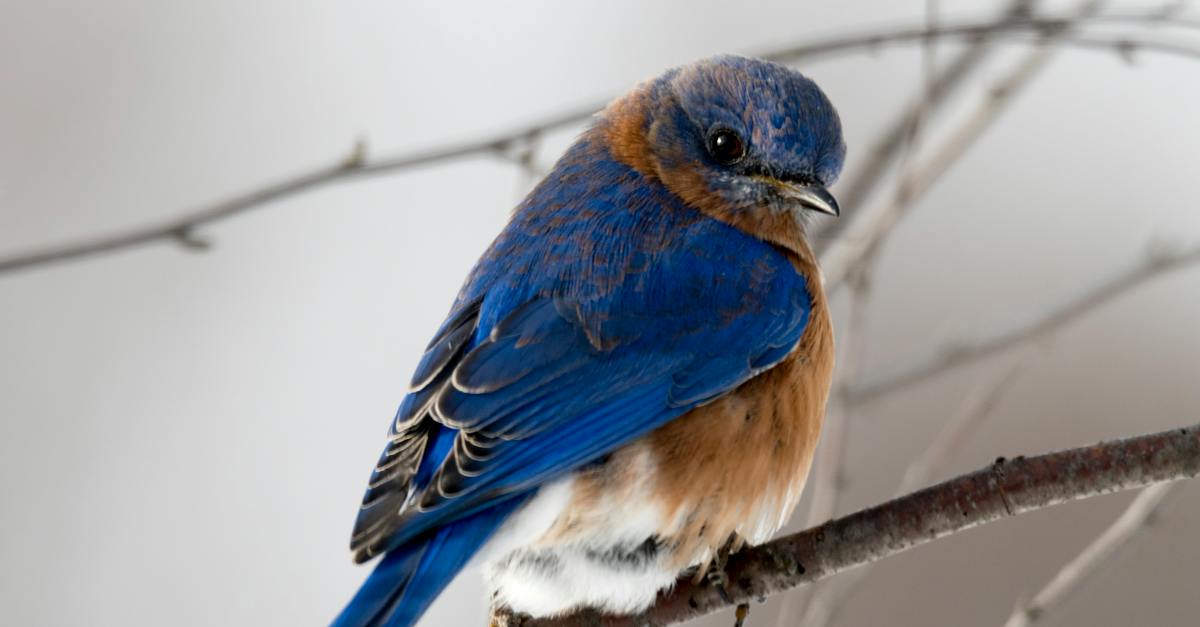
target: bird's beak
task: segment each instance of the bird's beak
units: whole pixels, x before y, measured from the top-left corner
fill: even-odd
[[[834,216],[840,216],[840,209],[836,200],[824,186],[819,184],[799,184],[782,181],[774,182],[782,196],[796,202],[803,208]]]

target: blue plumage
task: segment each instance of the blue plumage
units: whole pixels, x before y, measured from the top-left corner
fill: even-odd
[[[481,512],[445,526],[423,541],[409,543],[385,555],[345,609],[333,622],[333,627],[355,627],[365,625],[410,625],[415,623],[443,589],[481,546],[487,541],[500,523],[527,499],[519,496],[498,503]]]
[[[601,132],[593,128],[581,138],[515,212],[511,221],[476,265],[415,372],[360,510],[351,544],[359,561],[387,553],[334,625],[412,625],[437,594],[507,518],[549,480],[579,468],[732,389],[783,359],[799,342],[812,306],[807,284],[780,248],[701,212],[614,155]],[[780,148],[785,166],[813,170],[813,176],[835,176],[841,153],[826,157],[825,135],[806,132]],[[808,129],[807,121],[732,119],[738,102],[689,102],[686,96],[676,116],[694,115],[689,106],[718,111],[723,122],[744,129],[757,123]],[[791,83],[775,84],[776,98],[809,98]]]

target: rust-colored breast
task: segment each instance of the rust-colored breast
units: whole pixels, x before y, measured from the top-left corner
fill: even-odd
[[[672,540],[679,548],[681,559],[690,560],[694,554],[716,551],[735,533],[753,544],[767,540],[787,520],[798,501],[810,467],[824,417],[834,361],[833,327],[814,265],[807,268],[814,309],[799,345],[787,359],[714,402],[696,409],[653,432],[647,441],[657,466],[655,480],[658,499],[668,516],[681,522]]]

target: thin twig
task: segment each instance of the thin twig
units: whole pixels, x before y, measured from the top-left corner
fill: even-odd
[[[322,166],[178,216],[106,235],[90,236],[67,242],[0,256],[0,273],[22,270],[158,242],[172,241],[188,244],[202,241],[192,236],[197,227],[241,214],[269,203],[326,185],[365,176],[383,175],[472,156],[504,153],[508,148],[524,139],[578,124],[602,108],[603,104],[598,102],[547,118],[539,123],[479,140],[466,142],[373,160],[341,160],[333,166]],[[906,44],[934,38],[966,38],[974,41],[997,33],[1010,32],[1057,32],[1076,18],[1031,16],[1016,20],[1003,17],[963,22],[931,29],[925,27],[887,26],[856,33],[837,35],[810,44],[782,48],[760,54],[764,58],[791,63],[804,59],[865,49],[874,49],[886,44]],[[1200,56],[1196,49],[1183,44],[1154,42],[1130,37],[1078,39],[1072,42],[1088,49],[1104,49],[1124,54],[1131,50],[1181,55],[1192,57]],[[1108,21],[1134,26],[1143,25],[1180,24],[1186,26],[1189,22],[1178,17],[1158,19],[1145,15],[1112,16]]]
[[[991,415],[1004,397],[1011,389],[1027,365],[1026,360],[1019,360],[1005,373],[988,384],[979,387],[969,394],[953,418],[945,424],[922,453],[909,464],[897,490],[897,496],[926,486],[937,472],[947,467],[955,452],[960,451],[985,420]]]
[[[199,246],[195,233],[197,227],[239,214],[267,203],[318,187],[345,177],[355,166],[349,165],[343,160],[332,166],[325,166],[197,210],[172,219],[152,223],[106,236],[88,237],[76,242],[51,246],[41,249],[19,252],[0,259],[0,272],[14,271],[52,263],[77,259],[157,241],[174,240],[188,248],[195,249],[208,248],[207,244]]]
[[[865,334],[867,305],[870,295],[878,254],[871,254],[860,264],[848,282],[850,286],[848,321],[843,332],[844,355],[839,361],[835,379],[832,408],[826,418],[820,452],[812,481],[812,497],[806,525],[810,527],[829,519],[837,512],[842,493],[846,490],[850,475],[847,466],[849,435],[857,408],[849,392],[851,383],[857,380],[867,345]],[[922,88],[914,104],[900,121],[904,127],[896,136],[901,138],[903,170],[899,178],[902,187],[911,175],[918,141],[929,114],[947,98],[952,82],[966,77],[969,65],[961,62],[982,59],[983,44],[974,46],[960,57],[947,74],[939,74],[936,65],[935,38],[923,41],[921,59]],[[808,588],[807,601],[802,612],[796,611],[805,596],[798,591],[784,605],[779,616],[780,627],[799,613],[799,623],[811,627],[822,627],[825,623],[819,619],[813,620],[814,608],[823,606],[822,598],[828,594],[830,582],[821,582]],[[926,0],[926,29],[933,30],[938,26],[937,0]],[[1017,0],[1006,12],[1011,17],[1019,16],[1026,5],[1025,0]],[[893,148],[885,137],[883,145],[874,152],[876,156],[884,155]]]
[[[1175,26],[1191,29],[1200,29],[1200,22],[1175,15],[1160,17],[1162,9],[1151,9],[1144,12],[1115,14],[1100,14],[1081,18],[1073,15],[1053,17],[1031,15],[1011,20],[1006,14],[996,18],[945,23],[931,29],[921,25],[872,29],[856,33],[837,35],[815,42],[768,52],[759,56],[782,62],[789,62],[862,49],[876,50],[884,46],[918,43],[930,38],[975,40],[1007,32],[1023,32],[1046,35],[1077,25],[1087,25],[1095,20],[1105,24],[1140,27]]]
[[[1065,502],[1197,475],[1200,471],[1200,424],[1182,428],[1032,457],[999,460],[984,468],[920,491],[731,556],[726,568],[727,581],[721,593],[710,584],[685,574],[646,611],[632,616],[610,616],[587,610],[554,619],[513,618],[508,624],[530,627],[669,625],[831,576],[852,567],[876,561],[980,524]]]
[[[977,342],[955,342],[910,366],[898,369],[898,373],[857,386],[851,393],[858,403],[873,400],[901,388],[913,385],[967,364],[978,361],[1016,346],[1038,340],[1071,323],[1104,304],[1161,275],[1195,265],[1200,262],[1200,245],[1180,252],[1165,250],[1152,251],[1144,262],[1092,288],[1079,297],[1020,327]]]
[[[842,355],[838,361],[831,401],[822,429],[820,446],[807,488],[812,495],[805,520],[805,527],[811,527],[831,519],[836,514],[847,479],[845,461],[853,412],[853,405],[849,396],[848,382],[856,380],[865,350],[866,307],[870,292],[869,278],[865,272],[851,281],[848,306],[847,322],[841,334]],[[779,627],[790,624],[788,617],[801,613],[801,606],[806,610],[811,599],[806,603],[802,591],[796,591],[785,602],[779,616]],[[814,588],[809,594],[815,594],[819,590]]]
[[[836,512],[845,477],[842,463],[848,438],[850,415],[850,406],[847,386],[841,383],[856,380],[866,344],[865,331],[865,311],[870,290],[867,276],[862,276],[852,281],[849,299],[848,318],[841,335],[843,348],[833,392],[833,402],[822,432],[821,453],[818,457],[812,484],[812,499],[807,518],[807,527],[830,519]]]
[[[1018,377],[1025,364],[1021,361],[988,385],[976,389],[969,395],[953,418],[948,421],[933,439],[927,448],[909,464],[895,494],[897,497],[926,486],[934,474],[948,466],[953,454],[962,449],[965,443],[993,411]],[[822,594],[814,594],[804,615],[798,624],[810,627],[830,624],[872,570],[873,564],[866,564],[824,583]]]
[[[488,140],[444,147],[376,161],[368,161],[365,144],[362,140],[357,141],[349,156],[339,159],[335,164],[323,166],[185,214],[179,217],[146,225],[109,236],[91,237],[76,243],[52,246],[39,250],[23,252],[0,258],[0,273],[24,269],[56,262],[71,260],[159,241],[176,241],[190,248],[208,248],[208,244],[193,247],[194,234],[198,227],[238,215],[266,204],[323,186],[357,177],[371,176],[428,165],[478,154],[494,154],[504,157],[514,144],[538,137],[538,132],[527,129],[518,133],[507,134]],[[537,128],[541,129],[561,127],[578,114],[573,113],[547,121]]]
[[[1149,527],[1169,495],[1177,492],[1180,483],[1159,483],[1143,489],[1117,519],[1075,558],[1058,571],[1054,578],[1029,601],[1018,605],[1005,623],[1005,627],[1025,627],[1044,618],[1074,592],[1078,591],[1089,578],[1100,570],[1110,558],[1142,531]]]
[[[1064,30],[1049,35],[1010,73],[997,83],[986,95],[985,99],[934,153],[913,170],[889,201],[860,212],[848,228],[846,234],[831,246],[824,256],[822,265],[827,284],[831,289],[839,284],[858,266],[870,258],[918,197],[922,196],[996,120],[1000,114],[1046,65],[1065,34]],[[1089,2],[1086,6],[1093,11],[1100,2]]]
[[[840,204],[846,208],[849,216],[876,189],[886,180],[885,171],[891,162],[908,146],[912,146],[912,138],[922,119],[926,119],[938,111],[982,64],[992,50],[996,32],[992,31],[974,38],[946,67],[931,80],[926,75],[926,84],[921,94],[895,119],[872,145],[863,164],[851,172],[839,186],[838,195]],[[817,254],[823,254],[831,242],[837,239],[850,220],[824,221],[815,243]],[[1019,21],[1029,13],[1029,0],[1013,0],[1000,14],[998,23]],[[925,32],[935,32],[938,28],[937,23],[926,22]],[[925,38],[925,48],[934,38]]]
[[[1138,53],[1154,53],[1189,59],[1200,59],[1200,45],[1191,44],[1182,42],[1146,39],[1141,37],[1127,35],[1109,36],[1079,34],[1070,36],[1069,41],[1071,46],[1076,48],[1115,52],[1122,60],[1133,61]]]

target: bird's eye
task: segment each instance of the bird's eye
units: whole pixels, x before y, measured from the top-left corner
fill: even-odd
[[[727,128],[718,128],[709,133],[707,143],[708,151],[715,160],[724,165],[730,165],[740,160],[745,154],[745,144],[735,131]]]

